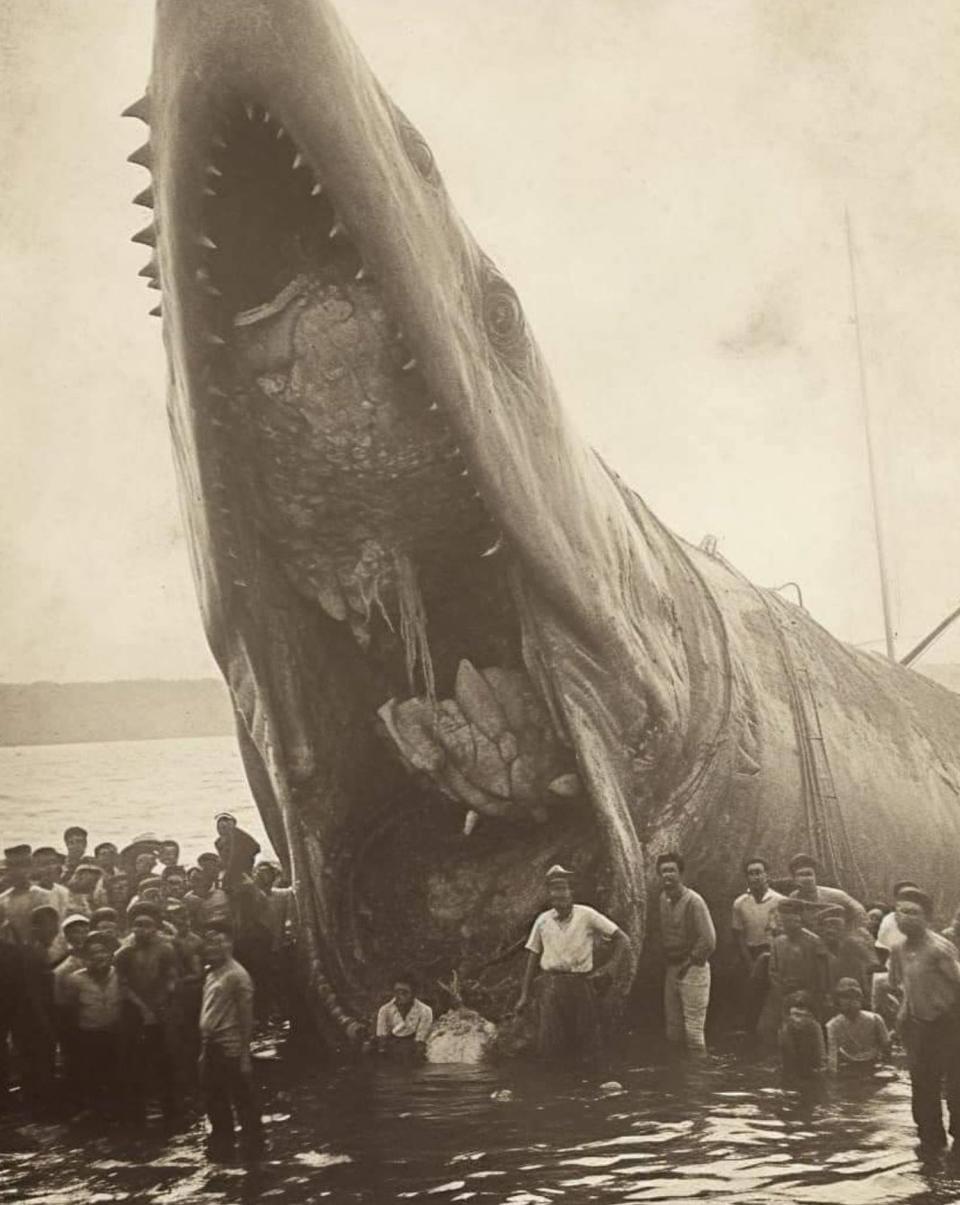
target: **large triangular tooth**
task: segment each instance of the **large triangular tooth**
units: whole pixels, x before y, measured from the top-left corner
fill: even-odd
[[[150,279],[155,279],[159,278],[159,267],[155,256],[151,256],[151,258],[146,265],[138,271],[138,276]]]
[[[155,200],[152,186],[148,186],[133,198],[133,204],[150,209],[154,208]]]
[[[454,689],[456,700],[467,719],[492,741],[496,741],[507,729],[506,716],[492,688],[469,660],[463,658],[458,665]]]
[[[158,279],[154,278],[150,278],[147,283],[147,287],[154,290],[161,290],[161,285]]]
[[[157,236],[157,230],[154,223],[151,223],[130,237],[132,242],[154,247],[156,246]]]
[[[135,118],[149,125],[150,117],[150,103],[148,97],[145,95],[135,101],[122,111],[121,116]]]
[[[160,305],[158,305],[149,312],[149,316],[162,317],[162,310]]]
[[[153,163],[153,156],[149,141],[133,151],[127,158],[128,162],[150,169]]]

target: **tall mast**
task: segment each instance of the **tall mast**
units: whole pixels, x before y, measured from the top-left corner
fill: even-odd
[[[892,624],[884,536],[878,499],[876,464],[877,460],[861,334],[853,237],[849,211],[845,209],[845,220],[851,291],[857,348],[860,390],[865,428],[871,499],[874,525],[887,657],[892,661],[896,661],[896,656]]]

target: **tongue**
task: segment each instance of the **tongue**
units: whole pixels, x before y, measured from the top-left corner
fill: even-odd
[[[409,769],[427,775],[445,795],[477,813],[495,817],[543,822],[550,804],[561,804],[582,794],[570,751],[560,743],[550,719],[523,672],[493,667],[480,671],[467,660],[460,661],[453,697],[434,704],[420,696],[401,702],[391,699],[378,710],[391,741]]]

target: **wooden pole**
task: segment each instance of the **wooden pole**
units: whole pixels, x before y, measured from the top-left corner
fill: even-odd
[[[876,453],[861,334],[853,237],[849,211],[845,209],[845,219],[851,290],[857,347],[860,390],[864,419],[872,509],[874,525],[887,656],[892,661],[896,661],[896,656],[891,614],[884,536],[878,499],[876,465]]]

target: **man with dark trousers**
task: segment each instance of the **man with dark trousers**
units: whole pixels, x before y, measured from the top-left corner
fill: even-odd
[[[540,997],[539,1054],[546,1059],[578,1059],[597,1065],[601,1051],[598,1010],[593,983],[598,979],[613,975],[622,962],[630,957],[630,943],[625,933],[610,919],[591,907],[574,903],[571,885],[573,872],[555,864],[546,873],[546,885],[551,907],[536,918],[526,945],[528,960],[516,1011],[523,1012],[527,1007],[534,978],[538,970],[542,971],[543,984]],[[594,969],[594,942],[597,938],[614,943],[612,956],[601,968]]]
[[[206,967],[199,1023],[202,1045],[200,1059],[200,1081],[210,1128],[207,1153],[216,1161],[230,1160],[235,1142],[234,1113],[240,1126],[241,1153],[247,1162],[259,1159],[263,1153],[262,1122],[252,1080],[250,1044],[253,1027],[253,983],[248,973],[233,957],[232,929],[227,922],[210,922],[203,933],[204,959]]]
[[[960,961],[955,947],[930,928],[933,910],[931,897],[920,889],[906,888],[900,892],[896,906],[897,922],[905,938],[891,949],[889,967],[890,988],[901,997],[898,1027],[907,1052],[911,1083],[912,1110],[922,1148],[936,1150],[946,1145],[941,1098],[945,1089],[951,1137],[960,1139]]]

